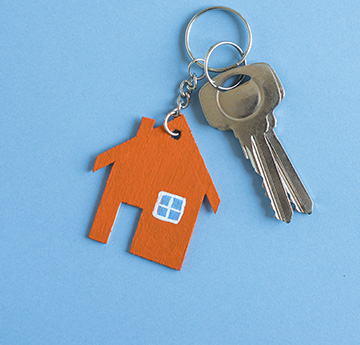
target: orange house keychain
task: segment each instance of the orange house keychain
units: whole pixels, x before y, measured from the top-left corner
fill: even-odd
[[[220,203],[220,199],[184,116],[179,112],[189,105],[192,91],[196,89],[198,80],[205,78],[205,73],[200,78],[190,71],[192,65],[203,59],[193,59],[188,67],[189,79],[183,81],[180,85],[180,94],[177,100],[177,107],[166,116],[162,126],[154,128],[155,120],[143,117],[139,129],[135,137],[99,155],[96,159],[93,172],[113,163],[89,236],[92,239],[104,243],[108,241],[120,204],[125,203],[141,208],[142,212],[130,249],[131,253],[175,269],[180,270],[182,266],[201,206],[206,195],[215,214]],[[169,122],[171,116],[174,120]]]
[[[107,243],[119,207],[122,202],[138,207],[142,209],[140,220],[130,249],[131,253],[170,267],[180,270],[183,263],[197,217],[205,195],[207,196],[215,213],[220,203],[219,197],[184,116],[179,114],[169,125],[172,130],[176,132],[174,138],[162,127],[153,128],[155,120],[143,117],[136,137],[101,154],[96,159],[93,172],[108,165],[113,164],[103,195],[90,232],[89,237],[100,242]]]

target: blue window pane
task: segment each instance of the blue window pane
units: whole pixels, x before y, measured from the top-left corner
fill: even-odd
[[[171,207],[175,209],[180,211],[183,203],[184,202],[180,199],[174,198],[172,204],[172,206]]]
[[[171,210],[168,217],[171,220],[177,221],[179,218],[180,214],[181,213],[173,210]]]
[[[159,206],[157,211],[158,215],[163,216],[161,217],[166,217],[167,212],[167,208],[160,206]]]
[[[161,199],[160,204],[163,205],[168,206],[170,201],[171,197],[167,195],[163,195]]]
[[[186,199],[180,196],[169,193],[170,192],[160,191],[158,194],[158,198],[156,202],[155,206],[151,214],[156,218],[162,221],[178,224],[180,221],[184,212],[184,208],[186,203]]]

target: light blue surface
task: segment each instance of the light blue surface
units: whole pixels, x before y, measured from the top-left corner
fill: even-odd
[[[141,211],[123,204],[107,246],[87,237],[110,168],[91,173],[95,157],[100,153],[132,137],[138,128],[141,116],[154,117],[159,126],[166,112],[174,107],[178,84],[185,78],[189,60],[185,53],[183,36],[186,23],[199,9],[218,4],[205,1],[0,1],[0,142],[1,152],[0,235],[0,344],[80,344],[219,345],[360,344],[360,219],[359,62],[360,5],[358,0],[252,1],[217,3],[235,8],[245,16],[253,30],[254,42],[247,62],[267,62],[276,70],[286,90],[286,97],[276,111],[278,126],[276,131],[315,202],[315,210],[311,216],[295,214],[290,226],[277,221],[261,186],[261,179],[253,171],[232,134],[219,131],[207,125],[195,93],[191,106],[184,112],[222,200],[218,213],[214,215],[207,200],[202,207],[182,271],[173,270],[127,253]],[[235,23],[224,14],[214,13],[200,20],[194,27],[191,43],[197,56],[203,57],[209,45],[223,39],[238,40]],[[211,61],[226,51],[230,63],[235,55],[232,49],[220,48]]]

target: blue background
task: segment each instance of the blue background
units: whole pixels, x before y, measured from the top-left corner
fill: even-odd
[[[205,1],[4,1],[0,2],[0,184],[0,344],[277,344],[360,344],[360,244],[359,221],[360,181],[359,98],[359,2],[355,0],[288,1],[276,0],[212,3]],[[108,244],[104,245],[87,238],[110,168],[91,173],[95,157],[100,153],[134,136],[142,116],[154,117],[159,126],[166,113],[174,107],[179,83],[187,77],[187,65],[190,61],[185,52],[183,34],[188,21],[197,11],[212,5],[227,5],[242,13],[252,27],[254,42],[247,62],[267,62],[276,70],[286,90],[286,97],[276,111],[278,126],[276,131],[315,202],[314,212],[311,216],[296,214],[289,225],[276,221],[260,180],[244,157],[238,142],[230,132],[221,132],[207,125],[195,93],[190,107],[184,112],[222,200],[218,213],[214,215],[207,200],[202,207],[182,271],[176,271],[127,253],[141,212],[132,206],[122,205]],[[221,40],[233,40],[245,47],[244,32],[232,17],[220,12],[206,14],[194,26],[190,42],[197,56],[202,58],[210,45]],[[236,56],[231,47],[218,49],[211,60],[214,64],[234,61]]]

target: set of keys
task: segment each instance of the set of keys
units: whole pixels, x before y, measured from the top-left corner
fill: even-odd
[[[237,67],[220,74],[203,86],[199,93],[200,102],[204,113],[210,125],[221,130],[232,130],[235,136],[239,139],[246,158],[250,160],[255,170],[263,179],[263,185],[274,209],[276,218],[287,223],[291,221],[293,214],[292,202],[298,212],[311,214],[313,209],[313,203],[308,193],[274,131],[276,124],[274,109],[279,105],[285,94],[284,89],[277,75],[269,65],[264,63],[256,63],[249,65]],[[216,85],[222,86],[228,79],[237,76],[241,77],[246,76],[250,79],[225,92],[219,90]]]

